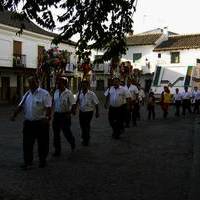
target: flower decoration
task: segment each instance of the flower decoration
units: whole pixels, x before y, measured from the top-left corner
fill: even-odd
[[[52,48],[44,52],[44,62],[47,63],[48,66],[53,68],[54,69],[64,69],[66,65],[68,60],[69,60],[70,53],[68,51],[64,50],[60,50],[56,47],[55,47],[53,48]]]

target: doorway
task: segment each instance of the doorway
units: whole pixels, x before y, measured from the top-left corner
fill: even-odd
[[[9,101],[10,99],[10,78],[8,77],[1,77],[1,100],[4,101]]]

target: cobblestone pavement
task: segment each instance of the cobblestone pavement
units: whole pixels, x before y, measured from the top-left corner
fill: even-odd
[[[13,199],[30,200],[101,200],[164,200],[186,200],[190,198],[190,194],[194,185],[195,169],[193,165],[194,161],[194,132],[197,122],[193,115],[179,118],[174,118],[172,110],[168,120],[163,120],[158,107],[157,109],[157,119],[153,121],[146,120],[146,116],[143,115],[137,126],[127,129],[120,140],[113,140],[111,137],[111,131],[107,119],[107,111],[101,108],[101,118],[92,120],[92,134],[91,145],[88,147],[82,147],[80,143],[80,131],[77,116],[72,119],[72,130],[75,135],[77,143],[77,148],[74,153],[70,153],[70,147],[62,136],[62,154],[60,158],[55,158],[51,156],[53,149],[51,144],[47,167],[43,169],[39,169],[37,163],[37,155],[35,155],[34,165],[32,170],[22,171],[19,167],[22,162],[22,136],[21,132],[23,119],[20,115],[15,122],[9,122],[9,116],[13,108],[12,106],[0,106],[0,113],[0,199],[9,200]]]

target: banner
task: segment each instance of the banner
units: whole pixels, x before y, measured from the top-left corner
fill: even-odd
[[[192,74],[193,66],[188,66],[187,72],[185,80],[184,86],[189,87],[190,85],[191,78]]]
[[[200,90],[200,63],[197,63],[197,67],[196,65],[193,69],[192,82],[192,87],[198,87]]]

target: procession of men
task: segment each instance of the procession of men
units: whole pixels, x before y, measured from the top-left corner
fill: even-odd
[[[28,79],[29,89],[24,95],[11,119],[14,120],[22,110],[24,114],[23,133],[23,154],[24,162],[21,168],[25,170],[30,169],[33,163],[34,157],[33,152],[35,140],[36,142],[37,140],[39,161],[39,168],[43,168],[46,167],[49,150],[49,130],[52,125],[53,133],[53,141],[54,151],[53,156],[58,157],[62,154],[61,139],[61,131],[71,148],[72,153],[76,148],[76,143],[74,135],[71,129],[71,118],[79,112],[79,121],[81,132],[82,146],[89,146],[91,141],[92,132],[91,128],[91,121],[94,114],[97,119],[99,116],[99,100],[95,92],[90,89],[90,83],[87,79],[82,80],[79,90],[75,98],[72,92],[68,87],[68,79],[64,76],[58,76],[56,80],[56,87],[52,95],[45,89],[40,88],[39,81],[36,76],[32,76]],[[155,107],[156,99],[153,92],[151,91],[143,97],[140,96],[140,88],[135,80],[131,78],[129,78],[125,81],[116,76],[112,78],[112,82],[105,92],[105,102],[104,106],[108,111],[108,121],[112,130],[112,138],[118,140],[125,131],[128,128],[137,126],[137,121],[140,120],[140,107],[145,105],[148,112],[147,119],[156,119]],[[186,110],[189,114],[194,113],[199,114],[200,98],[200,90],[195,86],[193,91],[188,91],[188,87],[185,87],[184,92],[180,93],[177,87],[175,94],[172,94],[168,86],[165,86],[159,100],[158,101],[163,111],[163,118],[167,119],[170,106],[175,105],[175,116],[186,115]],[[192,111],[191,104],[193,104],[193,109]]]

